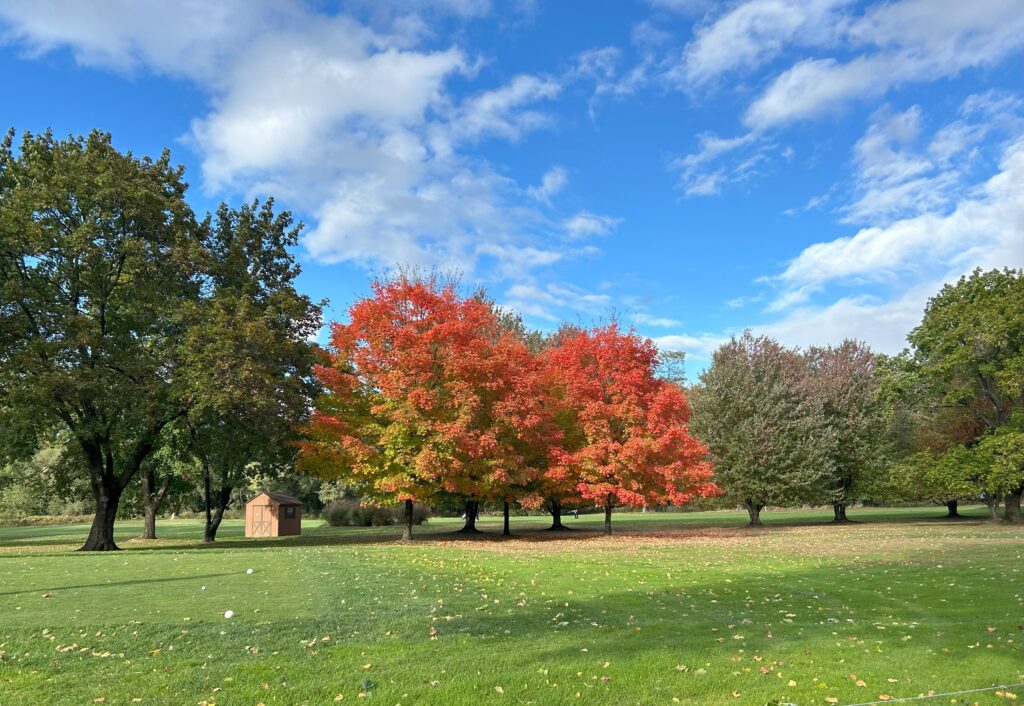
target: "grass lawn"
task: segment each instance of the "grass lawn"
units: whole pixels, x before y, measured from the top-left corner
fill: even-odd
[[[946,521],[938,509],[850,511],[859,523],[834,528],[826,511],[767,512],[765,530],[746,530],[740,513],[616,515],[614,537],[599,537],[600,515],[565,520],[577,532],[542,533],[543,518],[513,518],[518,537],[506,542],[496,536],[501,519],[483,518],[484,539],[450,536],[458,521],[436,519],[419,529],[413,545],[398,544],[399,528],[333,529],[307,520],[302,538],[246,540],[241,521],[227,521],[216,546],[202,547],[199,521],[161,521],[156,543],[129,539],[140,532],[140,522],[120,522],[123,553],[83,554],[71,552],[88,532],[85,526],[0,528],[0,704],[403,704],[764,704],[774,699],[795,704],[849,704],[1024,681],[1024,529],[982,522],[983,508],[968,509],[969,519]],[[1024,704],[1024,688],[1013,699],[990,692],[919,704]]]

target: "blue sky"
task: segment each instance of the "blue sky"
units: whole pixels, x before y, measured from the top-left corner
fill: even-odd
[[[0,78],[5,88],[0,124],[22,130],[81,134],[97,127],[111,132],[119,148],[154,155],[166,146],[186,168],[196,209],[270,195],[308,224],[299,249],[304,291],[332,302],[328,317],[339,318],[373,275],[402,264],[455,269],[537,327],[551,329],[560,321],[589,322],[614,314],[666,348],[687,351],[692,375],[721,341],[748,327],[799,347],[859,337],[884,352],[896,352],[937,288],[975,267],[1024,266],[1024,9],[1018,0],[893,0],[881,4],[835,0],[660,0],[599,3],[479,0],[299,2],[244,0],[169,3],[122,0],[59,2],[13,0],[0,5]]]

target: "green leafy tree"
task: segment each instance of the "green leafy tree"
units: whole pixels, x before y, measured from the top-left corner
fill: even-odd
[[[318,351],[311,341],[321,325],[321,307],[294,288],[300,270],[289,250],[296,245],[299,230],[287,212],[275,213],[272,201],[254,202],[234,211],[222,204],[213,220],[208,221],[204,243],[206,295],[199,305],[200,325],[190,330],[187,339],[188,380],[194,400],[187,417],[191,449],[201,465],[206,516],[204,540],[212,543],[235,490],[252,473],[290,466],[296,450],[298,428],[304,423],[318,389],[311,375]]]
[[[886,466],[885,409],[877,393],[878,381],[875,373],[876,357],[867,345],[859,341],[845,340],[839,346],[813,347],[807,353],[813,393],[817,399],[828,432],[822,439],[829,461],[826,467],[831,471],[824,479],[824,494],[834,507],[834,522],[847,522],[847,505],[856,497],[868,495],[877,488]]]
[[[982,439],[1001,430],[1024,405],[1024,274],[1020,270],[1004,269],[985,272],[978,270],[943,289],[929,301],[922,322],[907,337],[912,347],[902,355],[886,362],[882,389],[892,406],[909,410],[915,422],[907,426],[916,438],[909,446],[917,446],[916,452],[928,450],[935,458],[954,446],[972,447]],[[1009,486],[1006,491],[1007,506],[1019,506],[1022,488]],[[944,498],[952,516],[956,516],[956,496]],[[919,490],[932,492],[943,486],[929,484]],[[950,485],[950,489],[965,487],[957,482]],[[909,476],[904,481],[913,482],[915,476]]]
[[[192,325],[201,286],[196,268],[201,230],[184,198],[186,189],[181,168],[172,165],[167,151],[157,160],[117,152],[108,133],[94,132],[84,138],[54,139],[51,134],[25,135],[16,151],[11,132],[0,144],[0,418],[7,455],[32,455],[44,430],[58,423],[66,428],[89,476],[96,514],[83,550],[117,550],[112,529],[122,494],[153,449],[163,428],[186,413],[189,399],[181,364],[186,335]]]
[[[1008,269],[983,272],[979,269],[961,279],[954,285],[947,285],[929,301],[921,324],[908,335],[917,372],[935,395],[949,404],[965,407],[990,430],[1005,426],[1014,411],[1021,409],[1024,404],[1024,272]]]
[[[755,337],[748,331],[724,344],[713,355],[711,365],[701,375],[692,400],[693,408],[692,427],[697,438],[706,444],[715,469],[714,481],[728,496],[748,510],[751,526],[761,525],[760,513],[766,506],[814,500],[824,480],[832,476],[831,461],[827,452],[832,445],[819,403],[814,395],[803,356],[767,337]]]
[[[929,500],[946,504],[951,517],[958,517],[956,499],[976,496],[980,491],[978,480],[981,471],[978,466],[978,457],[967,448],[962,446],[951,446],[944,452],[940,453],[930,450],[923,450],[910,455],[892,468],[895,483],[912,490],[912,498]]]
[[[978,445],[978,453],[982,455],[985,490],[990,497],[997,498],[1001,496],[1005,498],[1005,520],[1014,523],[1020,523],[1024,520],[1021,513],[1021,496],[1024,489],[1024,413],[1018,411],[1004,426],[987,435]]]
[[[157,539],[156,528],[156,520],[162,506],[175,492],[186,493],[194,489],[196,470],[195,460],[188,451],[189,438],[183,424],[177,423],[166,426],[161,435],[156,449],[143,463],[140,471],[139,502],[144,520],[142,539],[153,540]]]

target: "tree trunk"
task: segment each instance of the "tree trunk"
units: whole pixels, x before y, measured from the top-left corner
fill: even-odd
[[[1009,493],[1004,497],[1005,511],[1004,518],[1006,522],[1018,524],[1024,523],[1021,512],[1021,505],[1022,493],[1024,489],[1018,488],[1015,492]]]
[[[604,529],[604,535],[611,535],[612,531],[611,525],[612,513],[612,496],[610,493],[606,499],[605,506]]]
[[[479,532],[476,526],[476,522],[479,510],[479,502],[475,500],[467,500],[465,507],[465,526],[457,532],[462,533],[470,533],[474,534]]]
[[[412,541],[413,519],[413,500],[407,499],[405,501],[404,516],[404,528],[402,540],[405,541]]]
[[[151,502],[144,502],[143,510],[144,516],[144,525],[141,539],[148,540],[153,540],[157,539],[156,532],[156,508]]]
[[[507,500],[504,502],[503,513],[503,536],[511,536],[510,527],[510,504]]]
[[[156,488],[156,479],[155,472],[149,467],[142,475],[142,488],[144,519],[144,529],[141,539],[153,540],[157,539],[156,532],[156,517],[158,513],[159,507],[167,493],[171,480],[170,475],[164,478],[159,488]]]
[[[987,492],[983,494],[983,499],[989,512],[991,522],[992,521],[998,521],[998,511],[1002,498],[1002,496],[998,494],[992,494]]]
[[[958,500],[950,500],[945,503],[947,510],[947,518],[960,518],[958,510]]]
[[[209,464],[205,461],[202,462],[204,486],[204,503],[205,513],[204,542],[210,542],[214,541],[209,534],[209,529],[212,524],[212,508],[211,485],[210,471]]]
[[[848,522],[846,511],[847,507],[845,503],[840,503],[833,503],[834,514],[834,518],[833,522],[838,523],[844,523]]]
[[[752,500],[748,499],[744,501],[744,505],[747,510],[750,519],[749,526],[763,526],[759,515],[765,506]]]
[[[214,542],[225,511],[230,503],[230,497],[234,486],[226,485],[221,485],[217,495],[216,510],[213,509],[213,500],[211,490],[211,481],[208,463],[204,464],[204,494],[206,521],[204,531],[204,542],[209,543]]]
[[[171,419],[162,421],[140,437],[131,449],[117,473],[115,466],[115,455],[108,435],[104,437],[78,435],[78,442],[83,452],[90,475],[90,481],[96,503],[95,516],[88,538],[79,551],[114,551],[119,549],[114,540],[114,524],[120,499],[124,489],[153,449],[155,440],[162,429]],[[74,429],[74,424],[69,421],[69,426]]]
[[[98,481],[93,481],[96,504],[94,520],[86,542],[80,547],[79,551],[115,551],[120,550],[114,540],[114,523],[118,508],[121,492],[117,489],[115,484]]]
[[[550,510],[552,517],[552,524],[548,531],[560,531],[570,529],[563,525],[561,518],[562,505],[560,499],[552,499],[550,502]]]

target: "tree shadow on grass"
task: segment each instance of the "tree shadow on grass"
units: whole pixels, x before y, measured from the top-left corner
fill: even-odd
[[[0,596],[11,596],[24,594],[47,593],[54,593],[76,589],[101,588],[110,588],[146,584],[159,584],[176,581],[197,581],[203,579],[215,578],[237,574],[239,572],[224,572],[218,573],[173,577],[142,579],[137,579],[115,582],[106,582],[90,584],[66,585],[50,588],[32,588],[14,591],[0,592]]]
[[[676,517],[661,519],[658,513],[641,514],[624,513],[614,516],[612,538],[681,539],[758,536],[775,533],[783,533],[810,527],[827,527],[837,532],[880,525],[934,526],[939,525],[992,525],[984,508],[969,508],[961,518],[948,518],[941,514],[946,509],[937,507],[935,517],[913,512],[879,512],[867,507],[862,513],[854,510],[850,522],[834,523],[829,515],[822,513],[822,517],[790,516],[773,517],[771,512],[764,513],[765,526],[749,528],[740,516]],[[295,547],[384,545],[401,541],[402,527],[350,528],[311,527],[300,536],[272,538],[250,538],[230,536],[212,543],[203,543],[201,525],[183,527],[170,525],[167,539],[143,540],[133,537],[117,537],[122,549],[129,551],[159,551],[291,548]],[[544,521],[531,522],[527,527],[513,527],[512,537],[502,536],[500,523],[483,520],[480,533],[466,534],[455,531],[455,524],[441,523],[418,527],[409,546],[426,545],[440,542],[445,544],[587,542],[605,538],[600,522],[586,520],[574,524],[571,532],[550,532]],[[0,531],[0,557],[30,553],[35,549],[61,548],[74,549],[85,539],[89,527],[81,525],[81,537],[73,536],[70,531],[78,526],[7,528]],[[181,536],[186,530],[191,536]]]

